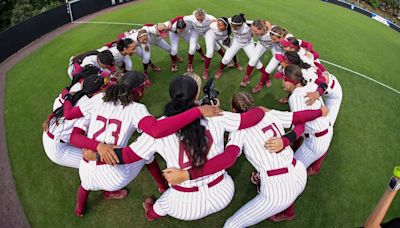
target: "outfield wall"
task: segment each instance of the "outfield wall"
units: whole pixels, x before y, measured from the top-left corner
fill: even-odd
[[[64,4],[50,10],[37,15],[10,28],[0,33],[0,62],[2,62],[10,56],[33,41],[55,29],[72,21],[71,20],[67,4]],[[114,6],[111,0],[81,0],[72,4],[71,5],[73,19],[75,20],[106,8]],[[115,5],[126,3],[133,0],[125,0],[121,1],[115,1]]]
[[[400,27],[392,22],[392,21],[386,19],[374,13],[355,5],[341,0],[322,0],[322,1],[331,3],[344,7],[362,14],[372,18],[373,19],[399,32],[400,32]]]

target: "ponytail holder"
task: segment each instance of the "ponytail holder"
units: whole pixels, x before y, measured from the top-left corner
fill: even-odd
[[[148,35],[147,31],[146,33],[141,34],[137,37],[139,38],[142,37],[146,35]]]

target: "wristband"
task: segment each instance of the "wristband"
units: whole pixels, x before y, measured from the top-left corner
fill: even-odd
[[[396,166],[394,169],[393,173],[393,177],[394,176],[398,178],[400,178],[400,166]]]

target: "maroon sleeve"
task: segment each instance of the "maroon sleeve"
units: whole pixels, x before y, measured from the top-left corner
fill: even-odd
[[[72,73],[72,76],[76,75],[76,74],[81,72],[83,69],[78,63],[73,63],[74,67],[74,69]]]
[[[81,148],[89,149],[95,151],[97,150],[97,147],[98,145],[100,143],[93,139],[88,139],[90,138],[86,137],[85,132],[83,129],[76,127],[74,127],[70,137],[70,144],[76,147]]]
[[[319,78],[317,78],[315,82],[318,86],[317,90],[316,91],[320,94],[318,95],[322,96],[326,90],[328,86],[326,82],[326,79],[323,77]]]
[[[251,127],[257,124],[264,118],[265,112],[260,108],[254,108],[244,113],[241,113],[241,120],[239,128],[239,130]]]
[[[295,135],[295,140],[292,141],[294,141],[300,138],[300,137],[304,132],[305,128],[305,124],[303,123],[304,124],[299,124],[295,125],[291,132],[293,136],[293,132]],[[289,135],[290,133],[287,134],[282,137],[284,148],[290,145],[291,143],[289,137],[290,137]]]
[[[316,110],[310,110],[298,111],[293,113],[293,118],[292,122],[294,125],[298,124],[302,124],[306,122],[314,120],[317,118],[322,116],[322,110],[320,109]]]
[[[177,21],[181,19],[183,19],[184,16],[176,16],[176,17],[170,20],[171,24],[173,24]]]
[[[129,147],[124,147],[122,150],[122,159],[124,164],[128,164],[136,162],[143,159],[139,156],[128,146]]]
[[[48,116],[47,120],[50,121],[55,115],[53,112]]]
[[[166,118],[159,120],[152,116],[145,117],[139,122],[138,127],[144,132],[154,138],[161,138],[175,133],[181,129],[195,120],[201,117],[201,113],[199,107],[194,107],[182,113]]]
[[[207,160],[201,169],[190,168],[188,171],[191,177],[191,179],[195,179],[201,177],[213,174],[220,171],[231,167],[236,161],[240,152],[240,148],[238,146],[234,145],[230,145],[225,148],[224,152],[214,157],[209,160]]]
[[[301,43],[301,45],[299,45],[309,51],[313,50],[313,46],[311,42],[309,42],[302,40]]]
[[[73,107],[72,103],[68,100],[64,102],[63,107],[63,114],[65,119],[70,120],[76,119],[84,116],[81,111],[79,107]]]
[[[316,62],[314,62],[315,66],[319,67],[318,68],[321,72],[325,72],[326,70],[326,69],[323,64]]]
[[[319,58],[319,53],[314,50],[310,50],[310,51],[313,55],[314,59],[315,60]]]
[[[64,100],[65,95],[69,93],[69,92],[65,87],[61,93],[61,96]]]

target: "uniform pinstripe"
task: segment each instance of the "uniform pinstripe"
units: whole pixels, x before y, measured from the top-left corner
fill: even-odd
[[[75,126],[83,129],[87,128],[87,137],[95,139],[100,142],[108,144],[113,144],[122,147],[126,146],[129,139],[137,128],[141,119],[150,115],[144,105],[135,102],[125,107],[121,105],[115,105],[111,102],[102,102],[103,94],[98,94],[91,98],[94,100],[91,104],[79,106],[82,113],[87,117],[89,117],[89,121],[78,121]],[[87,190],[97,190],[116,191],[128,185],[139,173],[145,163],[150,163],[154,158],[150,156],[148,159],[130,164],[113,166],[111,165],[96,165],[95,161],[86,162],[83,159],[80,163],[79,172],[83,188]]]
[[[307,167],[311,165],[315,161],[322,157],[328,149],[332,138],[333,133],[333,129],[330,125],[328,118],[324,117],[320,117],[312,121],[305,123],[305,134],[309,134],[309,137],[305,137],[304,141],[295,154],[295,158],[301,161]],[[307,85],[303,87],[298,87],[294,90],[289,98],[289,105],[292,112],[304,110],[313,110],[320,109],[324,104],[321,98],[316,101],[313,105],[309,106],[306,103],[306,97],[307,92],[312,92],[316,91],[317,87],[316,83],[307,83]],[[318,137],[315,136],[315,133],[324,132],[322,131],[328,130],[328,133],[322,136]]]
[[[240,49],[244,49],[243,50],[248,57],[250,59],[253,54],[254,54],[255,46],[254,44],[250,27],[248,24],[244,23],[238,30],[231,29],[234,36],[233,41],[231,45],[226,51],[224,56],[221,62],[225,65],[232,61],[233,57],[237,54]],[[260,61],[257,61],[256,65],[256,69],[260,69],[263,65]]]
[[[247,159],[256,169],[260,174],[260,194],[247,203],[225,222],[224,227],[248,227],[256,224],[284,210],[290,206],[305,188],[307,179],[306,170],[304,166],[301,162],[297,162],[295,167],[292,165],[293,155],[293,151],[289,146],[279,153],[273,153],[265,149],[264,145],[267,140],[273,137],[285,134],[284,128],[289,128],[292,122],[293,114],[288,112],[270,111],[264,117],[262,121],[253,127],[232,133],[228,145],[236,145],[243,150]],[[274,176],[268,176],[266,171],[288,167],[288,173]]]
[[[340,108],[343,96],[342,88],[338,80],[334,75],[330,74],[329,73],[328,86],[328,87],[324,94],[326,107],[327,106],[329,108],[329,112],[327,116],[332,126],[335,124]]]
[[[182,192],[172,188],[168,189],[153,205],[154,210],[158,215],[163,216],[168,215],[181,220],[194,220],[202,218],[221,210],[227,206],[233,197],[234,191],[234,185],[230,176],[223,170],[213,174],[184,182],[178,185],[185,188],[198,187],[200,191],[192,192]],[[167,167],[173,167],[181,169],[190,169],[191,163],[185,151],[180,149],[180,140],[177,134],[172,135],[159,139],[155,139],[143,133],[135,143],[131,144],[131,149],[139,156],[145,159],[157,152],[163,157],[167,164]],[[203,119],[201,123],[206,128],[209,133],[207,137],[211,146],[206,158],[209,159],[223,152],[224,148],[224,131],[231,132],[237,130],[240,124],[240,115],[224,111],[223,116]],[[224,179],[213,187],[208,187],[207,184],[217,179],[217,178],[224,174]]]
[[[78,169],[80,162],[82,158],[82,150],[73,146],[69,143],[69,139],[74,125],[77,120],[66,120],[62,117],[56,122],[55,117],[50,120],[49,128],[48,132],[55,137],[52,139],[45,131],[42,137],[44,150],[48,158],[55,163],[62,166],[74,168]],[[54,110],[61,106],[64,102],[60,96],[55,99],[53,106]],[[77,105],[82,104],[89,102],[89,98],[87,96],[83,96],[77,103]],[[76,83],[71,90],[76,90],[77,87],[80,87],[80,83]]]

